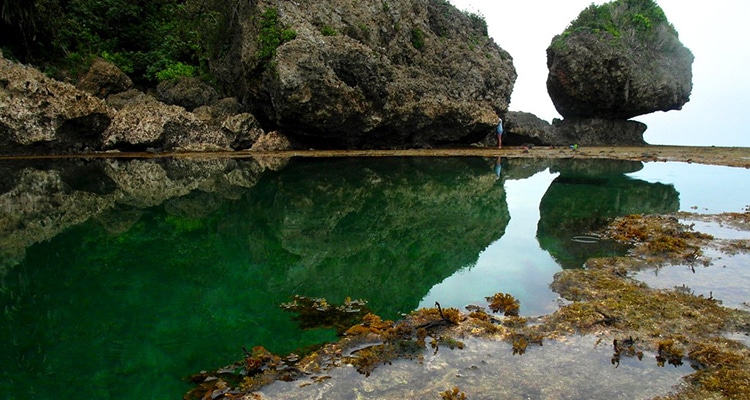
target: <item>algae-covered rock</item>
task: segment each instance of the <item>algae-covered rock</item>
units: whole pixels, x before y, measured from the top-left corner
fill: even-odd
[[[568,27],[563,33],[554,37],[547,51],[549,73],[547,81],[548,92],[558,112],[564,117],[626,119],[657,111],[679,110],[688,101],[692,88],[692,69],[693,55],[679,40],[677,32],[669,22],[662,9],[652,0],[618,0],[601,5],[590,4]]]

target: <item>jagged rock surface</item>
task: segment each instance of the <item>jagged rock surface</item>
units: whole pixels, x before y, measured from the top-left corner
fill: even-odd
[[[253,105],[255,115],[298,139],[320,147],[380,147],[415,146],[445,143],[471,143],[484,137],[494,126],[497,116],[506,112],[516,75],[511,56],[489,38],[482,18],[472,18],[444,1],[430,0],[384,3],[378,0],[351,2],[327,0],[314,2],[264,1],[245,3],[240,6],[231,50],[211,65],[222,84],[245,104]],[[281,28],[294,30],[296,37],[280,45],[269,61],[261,58],[262,43],[258,40],[264,12],[276,11]]]
[[[100,150],[153,151],[207,151],[251,148],[265,133],[253,115],[241,112],[237,99],[231,98],[216,101],[214,92],[208,93],[205,102],[214,102],[211,106],[200,106],[200,112],[192,113],[179,106],[166,104],[138,90],[130,89],[132,82],[113,65],[103,60],[96,61],[80,82],[78,87],[49,78],[33,67],[21,65],[4,59],[0,52],[0,154],[40,154],[77,153]],[[264,147],[288,148],[288,141],[280,141],[281,134],[276,134],[274,144]],[[96,96],[106,96],[106,101]]]
[[[507,113],[504,123],[505,135],[503,142],[506,145],[514,146],[521,145],[547,145],[560,144],[550,123],[537,117],[536,115],[525,112],[512,111]]]
[[[103,101],[68,84],[47,77],[37,69],[12,62],[3,58],[0,52],[0,153],[49,153],[80,152],[87,148],[95,148],[101,145],[101,134],[111,121],[111,111]]]
[[[163,150],[213,150],[228,149],[228,138],[220,131],[211,129],[193,114],[188,112],[183,107],[166,105],[147,95],[142,95],[125,104],[122,109],[117,112],[112,122],[103,134],[105,148],[126,148],[140,150],[151,148]]]
[[[506,116],[505,126],[506,134],[503,144],[512,145],[543,145],[566,146],[576,144],[588,146],[616,145],[629,146],[638,146],[647,144],[642,137],[647,127],[641,122],[629,120],[616,120],[597,118],[567,118],[563,120],[555,119],[551,124],[530,113],[520,112],[509,112]]]
[[[566,118],[563,120],[556,119],[552,121],[552,126],[556,134],[557,142],[552,144],[561,145],[565,145],[576,144],[590,146],[612,145],[619,146],[638,146],[647,144],[643,138],[643,134],[646,130],[647,126],[641,122],[630,120],[617,120],[598,118]]]
[[[179,78],[162,81],[156,88],[157,99],[169,105],[176,105],[184,107],[188,111],[192,111],[198,107],[210,105],[216,103],[219,99],[219,94],[212,86],[198,78],[194,77],[179,77]]]
[[[583,11],[567,30],[553,39],[547,51],[549,73],[547,83],[548,92],[559,113],[564,117],[626,119],[658,111],[679,110],[688,101],[692,88],[692,69],[693,55],[678,39],[677,33],[656,4],[648,1],[619,0],[599,6],[593,5]]]

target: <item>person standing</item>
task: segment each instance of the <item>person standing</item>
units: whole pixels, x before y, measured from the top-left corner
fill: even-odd
[[[497,130],[497,134],[498,148],[502,148],[503,125],[503,122],[501,118],[499,118],[499,121],[496,130]]]

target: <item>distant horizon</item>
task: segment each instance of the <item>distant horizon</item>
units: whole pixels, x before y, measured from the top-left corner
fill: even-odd
[[[696,56],[693,65],[693,90],[689,101],[680,111],[658,112],[632,118],[649,126],[643,137],[649,144],[660,145],[750,147],[750,131],[744,116],[750,109],[750,78],[745,72],[745,66],[750,64],[750,48],[742,44],[750,42],[750,31],[745,29],[746,19],[750,12],[750,3],[739,0],[716,0],[708,7],[703,3],[690,3],[678,0],[656,0],[679,33],[681,42]],[[448,0],[459,9],[479,14],[486,19],[489,34],[500,47],[509,52],[513,59],[518,76],[511,99],[509,110],[529,112],[549,122],[556,118],[562,118],[555,108],[546,90],[547,67],[546,62],[546,49],[554,36],[563,32],[566,27],[584,9],[591,4],[592,0],[534,0],[507,2],[492,0]],[[723,46],[717,44],[727,43],[731,39],[731,45]],[[599,0],[592,3],[603,4],[607,2]]]

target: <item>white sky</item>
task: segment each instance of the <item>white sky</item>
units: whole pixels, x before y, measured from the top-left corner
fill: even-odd
[[[750,131],[746,124],[750,111],[750,75],[746,71],[750,65],[750,0],[714,0],[710,2],[678,0],[656,0],[679,33],[681,42],[696,56],[693,65],[693,89],[690,100],[681,111],[660,112],[634,118],[650,126],[645,135],[646,142],[652,144],[737,146],[750,147]],[[487,22],[490,36],[504,49],[512,55],[518,75],[510,105],[510,110],[531,112],[548,121],[560,117],[547,94],[546,85],[546,50],[553,36],[562,32],[592,0],[449,0],[455,7],[483,15]],[[592,1],[600,5],[604,1]]]

